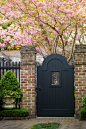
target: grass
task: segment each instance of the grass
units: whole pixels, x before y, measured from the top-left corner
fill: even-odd
[[[30,129],[57,129],[59,127],[59,123],[38,123],[40,124],[32,125],[34,126]]]

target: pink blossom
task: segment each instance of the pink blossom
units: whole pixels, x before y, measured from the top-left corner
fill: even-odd
[[[65,21],[60,21],[61,24],[65,23],[63,22]]]
[[[79,45],[81,43],[77,42],[76,41],[76,45]]]
[[[71,16],[71,14],[70,14],[67,15],[69,19]]]
[[[31,1],[36,2],[38,0],[33,0]]]
[[[5,13],[7,11],[8,7],[6,5],[4,8]]]
[[[52,32],[55,34],[57,34],[57,32],[55,31]]]
[[[39,51],[41,49],[38,47],[36,47],[36,50]]]
[[[8,46],[8,49],[10,49],[10,46]]]
[[[6,30],[3,30],[1,33],[1,35],[5,35],[6,34]]]
[[[62,49],[57,50],[61,53],[62,53]]]
[[[4,51],[4,48],[1,48],[1,51]]]
[[[69,13],[71,11],[69,9],[65,9],[64,11],[65,13]]]
[[[38,6],[42,4],[42,2],[37,2],[36,5]]]
[[[81,39],[79,35],[77,35],[76,38],[78,40],[80,40]]]
[[[0,47],[5,47],[5,44],[0,43]]]
[[[58,27],[56,27],[55,28],[58,32]]]
[[[40,46],[36,49],[40,52],[40,48],[42,52],[42,53],[47,55],[48,54],[52,52],[50,47],[49,49],[47,43],[46,37],[49,41],[49,46],[53,48],[55,41],[57,35],[59,37],[57,41],[57,47],[56,49],[58,54],[59,46],[63,49],[62,44],[61,34],[63,37],[64,42],[66,42],[66,39],[71,42],[67,42],[67,43],[71,45],[73,43],[74,39],[74,35],[76,30],[75,27],[76,21],[78,22],[77,25],[77,34],[80,35],[81,35],[82,26],[79,25],[84,24],[86,24],[85,12],[86,8],[85,6],[84,6],[86,2],[85,0],[81,1],[67,0],[53,0],[42,0],[40,3],[40,0],[30,0],[32,1],[26,0],[25,1],[19,0],[7,0],[7,4],[3,6],[3,9],[5,9],[0,11],[4,12],[5,10],[5,15],[3,16],[4,21],[0,21],[0,23],[4,25],[5,21],[4,20],[7,20],[8,22],[7,18],[13,22],[7,29],[0,29],[0,35],[6,45],[8,45],[9,42],[11,46],[15,46],[13,45],[19,46],[32,45],[32,43],[36,46]],[[75,44],[77,40],[80,40],[80,38],[78,35],[75,40]],[[41,32],[45,32],[46,30],[46,35],[45,35]],[[68,37],[70,33],[71,35],[72,36]],[[83,32],[83,36],[84,34],[86,32]],[[43,48],[45,45],[45,49]],[[56,32],[57,30],[58,32],[58,33]],[[62,31],[63,32],[63,36],[62,33]],[[62,49],[59,50],[62,51]],[[72,35],[71,33],[72,30]],[[17,5],[18,3],[18,7]]]
[[[11,44],[12,47],[14,47],[14,44]]]

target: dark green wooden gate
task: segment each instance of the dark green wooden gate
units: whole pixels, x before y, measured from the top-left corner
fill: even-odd
[[[74,67],[69,65],[68,64],[66,60],[63,56],[57,54],[53,54],[49,56],[44,60],[44,61],[42,66],[38,66],[37,69],[37,116],[44,117],[73,117],[74,115]]]

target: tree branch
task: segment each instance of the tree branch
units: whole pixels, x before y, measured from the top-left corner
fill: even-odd
[[[66,29],[67,31],[67,28],[72,24],[70,24],[64,28],[62,32],[62,36],[63,34],[63,33]]]
[[[69,62],[71,60],[74,47],[77,34],[77,22],[75,28],[76,28],[75,33],[74,39],[73,42],[72,47],[69,58],[66,60]]]

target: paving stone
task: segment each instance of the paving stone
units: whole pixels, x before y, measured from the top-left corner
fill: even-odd
[[[72,118],[64,118],[66,117],[62,118],[57,118],[59,117],[55,118],[35,118],[27,120],[1,120],[0,123],[0,129],[30,129],[31,126],[38,123],[43,123],[48,122],[46,123],[51,122],[59,122],[60,124],[60,125],[59,129],[86,129],[86,121],[79,121],[78,119]]]

